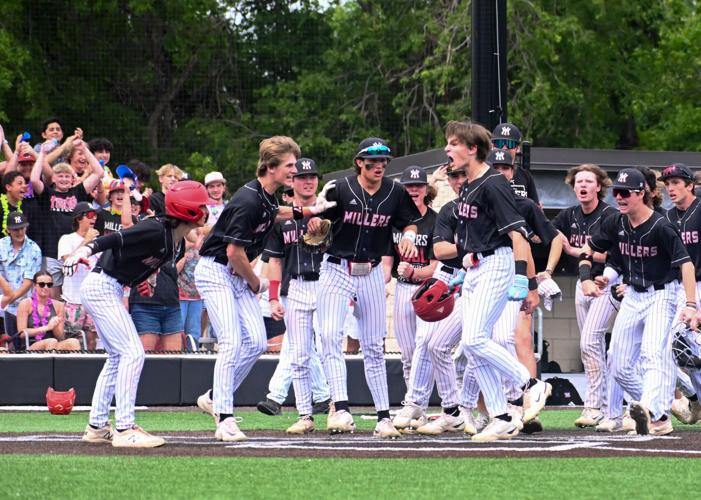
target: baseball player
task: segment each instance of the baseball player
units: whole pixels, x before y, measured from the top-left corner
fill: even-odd
[[[583,294],[581,281],[577,280],[575,294],[575,305],[578,324],[581,334],[580,341],[581,355],[587,379],[587,389],[584,401],[584,410],[574,424],[579,427],[593,427],[602,421],[607,410],[607,376],[605,334],[616,311],[611,301],[610,290],[607,286],[601,295],[596,297],[588,297]],[[563,234],[563,249],[567,255],[574,259],[578,259],[583,246],[608,218],[617,215],[617,211],[603,201],[607,188],[612,184],[605,171],[595,164],[585,164],[569,169],[565,182],[572,187],[579,203],[560,212],[553,221],[554,226]],[[593,277],[602,274],[606,257],[603,253],[594,256],[595,261],[591,271]],[[561,255],[550,255],[545,272],[551,275]]]
[[[666,218],[678,231],[695,268],[696,292],[697,307],[701,291],[701,241],[699,237],[701,233],[701,200],[694,195],[694,178],[692,173],[686,165],[677,163],[665,167],[660,178],[664,183],[668,194],[674,206],[667,211]],[[701,420],[701,405],[698,398],[701,393],[701,371],[692,369],[685,378],[689,378],[694,391],[689,396],[674,400],[672,404],[672,411],[679,420],[687,424],[692,424]],[[681,314],[685,305],[685,296],[681,292],[677,314]]]
[[[435,196],[435,188],[429,188],[427,175],[423,168],[416,166],[410,166],[405,169],[399,182],[405,187],[420,213],[421,217],[416,223],[417,227],[416,246],[418,253],[412,260],[401,256],[398,246],[402,238],[402,233],[394,227],[392,250],[388,265],[395,268],[393,273],[397,279],[393,315],[395,337],[400,348],[405,383],[408,387],[417,330],[423,322],[415,313],[411,302],[411,298],[421,282],[433,275],[437,262],[432,256],[432,239],[437,213],[428,207]]]
[[[484,162],[491,148],[489,132],[477,124],[451,121],[446,128],[447,145],[445,149],[451,164],[464,167],[468,179],[461,189],[458,205],[458,234],[465,236],[460,250],[454,244],[443,242],[434,244],[434,252],[439,259],[463,255],[463,265],[466,269],[461,301],[462,334],[461,347],[471,360],[471,365],[492,419],[486,428],[471,438],[476,441],[491,441],[499,439],[509,439],[518,433],[522,426],[520,419],[507,413],[507,401],[502,388],[502,378],[525,391],[524,406],[536,414],[544,406],[549,387],[544,383],[530,378],[527,369],[515,361],[511,355],[491,338],[494,325],[509,299],[524,300],[528,293],[527,262],[529,251],[527,242],[520,230],[526,223],[516,209],[513,194],[506,179]],[[443,401],[444,415],[458,417],[460,413],[457,404],[447,407]]]
[[[235,389],[243,381],[257,359],[267,348],[264,323],[256,295],[268,289],[268,279],[255,275],[251,263],[261,252],[265,239],[277,220],[299,220],[334,206],[323,198],[324,190],[311,207],[279,207],[274,192],[289,182],[296,171],[296,161],[302,155],[296,141],[284,136],[274,136],[260,142],[256,179],[239,188],[226,206],[200,251],[201,257],[195,270],[196,286],[205,302],[213,328],[217,333],[219,349],[214,371],[213,388],[207,402],[213,401],[213,409],[217,423],[215,438],[222,441],[243,441],[247,438],[239,428],[233,415]]]
[[[599,296],[602,292],[592,279],[591,269],[594,251],[604,252],[617,245],[622,258],[623,280],[628,286],[613,328],[609,353],[611,374],[634,399],[629,408],[630,416],[635,420],[637,433],[663,435],[673,431],[667,412],[671,406],[676,376],[671,350],[670,331],[675,314],[680,273],[684,287],[686,304],[680,316],[680,321],[688,321],[696,328],[696,295],[694,267],[678,233],[665,217],[655,212],[646,205],[649,194],[646,188],[645,178],[638,169],[628,168],[620,171],[613,186],[614,196],[619,206],[620,214],[605,220],[598,231],[584,245],[580,257],[579,272],[583,295],[588,296]],[[637,373],[638,362],[642,372],[642,382]]]
[[[406,394],[403,402],[403,406],[398,412],[393,421],[396,428],[402,432],[412,432],[428,423],[425,413],[429,402],[434,380],[434,368],[428,349],[428,342],[435,334],[440,322],[427,323],[422,321],[416,331],[415,346]],[[458,202],[457,198],[445,204],[438,213],[433,233],[433,243],[444,241],[454,244],[461,242],[456,241]],[[458,256],[448,259],[442,259],[434,271],[433,277],[441,280],[447,284],[457,275],[462,266],[462,259]],[[447,181],[452,191],[457,195],[466,178],[466,172],[461,168],[454,168],[454,165],[447,165],[446,170]],[[435,377],[443,379],[450,377],[455,378],[455,369],[453,364],[451,373],[449,365],[447,373],[436,373]],[[459,316],[459,308],[457,304],[450,316]],[[458,432],[463,429],[459,423],[452,428]],[[453,360],[448,353],[448,360]]]
[[[285,338],[289,346],[289,353],[296,404],[299,415],[299,420],[287,429],[288,434],[305,434],[314,431],[312,387],[312,377],[326,384],[320,359],[315,348],[314,335],[314,318],[316,307],[316,291],[323,254],[313,254],[300,248],[297,242],[305,232],[308,219],[304,219],[288,221],[276,225],[268,238],[264,252],[269,258],[267,274],[270,281],[269,298],[272,316],[276,319],[284,317],[287,330]],[[295,202],[300,206],[309,206],[314,205],[320,174],[313,159],[302,158],[296,162],[296,172],[293,176],[293,183]],[[285,308],[280,301],[280,287],[284,276],[290,280]]]
[[[353,432],[355,425],[348,404],[346,366],[342,351],[342,330],[350,298],[355,301],[359,340],[363,351],[366,379],[376,407],[378,421],[373,434],[378,438],[392,438],[400,436],[389,418],[389,404],[384,349],[386,327],[385,274],[380,263],[392,238],[392,227],[402,230],[402,237],[398,245],[400,255],[406,259],[414,259],[418,253],[415,245],[417,233],[416,223],[421,215],[404,187],[384,177],[385,169],[391,157],[391,150],[384,140],[372,137],[361,141],[354,158],[355,175],[340,179],[328,197],[339,205],[324,215],[333,221],[333,241],[322,264],[317,297],[317,304],[323,349],[323,362],[335,410],[329,413],[327,428],[332,433]],[[320,219],[311,219],[309,230],[315,233]]]
[[[492,133],[491,141],[494,148],[500,150],[508,152],[512,159],[512,164],[514,168],[513,176],[511,182],[513,191],[519,196],[532,199],[536,204],[540,204],[535,182],[530,171],[516,165],[516,160],[521,150],[522,138],[522,134],[516,125],[509,123],[501,123],[495,127]]]
[[[100,237],[78,248],[64,263],[64,272],[68,277],[93,254],[103,252],[98,264],[81,285],[81,301],[93,319],[99,335],[108,354],[108,358],[97,380],[89,421],[82,439],[91,443],[111,442],[114,447],[150,448],[164,445],[164,439],[149,434],[135,424],[134,408],[138,383],[144,361],[144,351],[133,322],[122,301],[124,286],[136,287],[140,290],[151,288],[147,278],[168,262],[174,263],[180,251],[183,238],[191,229],[205,225],[207,196],[204,186],[196,182],[187,181],[178,184],[166,196],[166,216],[161,219],[148,219],[128,229]],[[109,421],[109,408],[114,396],[116,400],[116,429],[113,434]],[[126,179],[127,185],[133,181]]]

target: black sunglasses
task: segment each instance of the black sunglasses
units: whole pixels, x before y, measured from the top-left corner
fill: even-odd
[[[382,168],[386,168],[389,161],[385,158],[364,158],[362,159],[366,162],[363,166],[368,170],[370,170],[376,168],[376,164],[380,163],[382,164]]]
[[[629,198],[633,192],[638,193],[642,192],[639,190],[616,189],[613,189],[612,193],[614,198],[618,196],[622,198]]]
[[[54,284],[53,282],[35,282],[36,285],[41,288],[52,288]]]

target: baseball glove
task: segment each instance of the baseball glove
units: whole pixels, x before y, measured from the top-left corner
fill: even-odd
[[[332,234],[331,230],[332,226],[332,222],[327,219],[322,219],[319,231],[313,233],[307,232],[300,236],[298,243],[302,249],[311,253],[324,253],[330,247],[331,243]]]

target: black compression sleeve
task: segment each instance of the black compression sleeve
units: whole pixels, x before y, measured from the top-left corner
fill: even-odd
[[[93,254],[99,253],[109,249],[122,247],[123,243],[123,239],[120,232],[114,232],[107,235],[99,237],[89,244],[88,245],[92,250]]]

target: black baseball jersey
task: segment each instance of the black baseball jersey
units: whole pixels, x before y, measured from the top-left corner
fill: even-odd
[[[391,227],[402,229],[408,225],[417,223],[421,216],[413,201],[401,184],[384,178],[378,191],[370,195],[360,186],[357,176],[353,175],[338,180],[335,187],[327,196],[328,201],[337,201],[337,206],[324,213],[323,216],[333,220],[333,239],[328,254],[349,260],[378,262],[386,252],[392,237]]]
[[[264,259],[271,257],[284,259],[283,272],[283,279],[303,276],[309,279],[317,278],[323,258],[323,254],[313,254],[302,249],[297,243],[300,236],[307,232],[308,217],[300,220],[290,220],[275,224],[268,236],[263,254]]]
[[[482,176],[470,182],[465,182],[461,188],[458,203],[458,233],[464,235],[463,253],[475,253],[489,251],[506,246],[511,247],[512,243],[508,233],[523,227],[526,223],[516,207],[515,197],[508,181],[502,174],[490,167]]]
[[[574,247],[581,248],[588,242],[592,235],[598,231],[603,221],[618,214],[617,210],[600,200],[596,207],[592,212],[585,214],[580,205],[576,205],[563,210],[554,218],[553,224],[567,239],[570,245]],[[594,262],[592,269],[592,276],[602,275],[604,264]],[[576,270],[577,269],[579,258],[568,256],[569,267]]]
[[[701,281],[701,242],[700,238],[701,228],[701,200],[695,197],[691,204],[685,212],[674,207],[667,211],[666,217],[677,230],[695,267],[696,281]]]
[[[464,243],[464,235],[462,240],[457,230],[458,226],[458,200],[454,199],[444,205],[439,212],[436,218],[436,222],[433,234],[433,242],[445,242],[457,245],[459,255],[454,258],[439,261],[444,265],[457,269],[462,269],[462,257],[461,253]]]
[[[149,204],[150,208],[156,216],[165,216],[165,194],[162,192],[155,192],[151,194],[149,200]]]
[[[98,211],[94,227],[98,231],[100,235],[103,235],[118,231],[122,229],[121,214],[115,213],[109,210],[102,209]],[[134,225],[139,221],[138,220],[133,214],[131,218]]]
[[[200,255],[214,257],[218,263],[228,265],[226,249],[229,244],[233,244],[244,247],[249,261],[253,260],[261,253],[267,236],[274,224],[279,208],[277,200],[274,195],[266,193],[260,182],[256,179],[247,183],[237,190],[222,212],[219,218],[201,248]]]
[[[183,251],[183,245],[174,241],[171,223],[165,220],[156,218],[148,218],[137,224],[127,229],[99,237],[88,245],[93,248],[93,254],[103,252],[96,267],[116,279],[121,283],[132,287],[143,281],[164,264],[169,262],[174,266],[177,259]]]
[[[539,206],[539,198],[534,180],[531,172],[520,167],[515,167],[513,177],[511,181],[512,188],[517,195],[522,197],[526,197],[534,201]]]
[[[538,236],[541,244],[548,245],[554,238],[558,236],[558,231],[548,219],[540,208],[532,199],[525,197],[515,196],[515,203],[518,211],[524,218],[526,222],[525,227],[529,241],[532,241],[533,236]]]
[[[604,252],[617,245],[620,255],[624,282],[633,286],[646,287],[664,284],[679,278],[679,265],[691,261],[682,241],[672,224],[663,216],[653,211],[651,216],[648,220],[636,227],[632,227],[627,216],[622,214],[606,218],[596,233],[590,236],[589,245],[595,251]]]
[[[405,261],[410,263],[416,268],[428,266],[433,258],[433,233],[437,216],[436,212],[429,207],[426,213],[416,222],[417,228],[417,234],[415,244],[419,254],[413,259],[409,259],[401,256],[398,249],[398,245],[402,238],[402,231],[393,228],[391,251],[390,253],[394,258],[392,274],[399,282],[412,283],[412,281],[397,275],[396,269],[400,261]]]

